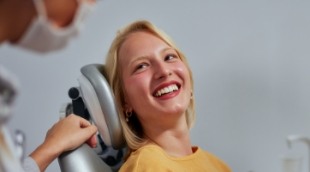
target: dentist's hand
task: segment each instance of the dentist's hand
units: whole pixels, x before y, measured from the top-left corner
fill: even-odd
[[[55,159],[62,153],[66,151],[72,150],[76,148],[82,144],[86,142],[92,147],[96,147],[96,136],[97,128],[93,125],[92,125],[86,120],[78,116],[74,115],[70,115],[63,119],[62,119],[55,124],[49,130],[44,141],[30,156],[35,160],[39,167],[40,171],[44,171],[51,162]]]
[[[94,125],[92,125],[86,120],[78,116],[72,114],[56,123],[47,133],[44,143],[45,144],[49,143],[48,144],[54,145],[62,152],[58,152],[61,153],[65,151],[72,150],[76,148],[86,141],[88,141],[88,142],[91,147],[95,147],[96,145],[96,138],[95,136],[97,129]]]

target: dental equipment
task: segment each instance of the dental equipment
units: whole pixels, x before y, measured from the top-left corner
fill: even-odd
[[[74,87],[69,90],[69,95],[72,100],[72,104],[63,109],[67,115],[71,111],[67,109],[72,108],[73,113],[93,122],[97,126],[99,134],[99,142],[103,141],[107,146],[111,146],[115,149],[121,149],[125,147],[125,144],[115,102],[114,101],[114,97],[108,83],[105,78],[104,66],[97,64],[90,64],[81,68],[82,75],[78,78],[79,87]],[[111,157],[106,158],[104,162],[96,153],[92,148],[85,144],[75,150],[63,153],[58,159],[59,164],[62,172],[69,172],[73,171],[78,172],[86,171],[90,172],[109,171],[118,171],[104,163],[110,161],[112,165],[116,162],[121,161],[123,154],[118,152],[116,156],[116,160],[111,161]]]
[[[14,102],[18,91],[18,85],[19,85],[17,81],[13,75],[3,67],[0,65],[0,110],[0,125],[4,124],[8,121],[11,116]]]
[[[12,112],[15,99],[18,92],[18,83],[14,76],[8,71],[0,65],[0,171],[15,171],[17,172],[22,171],[21,160],[24,155],[24,144],[25,138],[23,132],[17,132],[17,139],[12,137],[7,127],[7,123],[11,116],[12,116]]]
[[[289,135],[287,138],[287,144],[289,148],[292,148],[292,144],[295,142],[302,142],[306,144],[308,148],[308,169],[309,167],[308,171],[310,172],[310,138],[304,136],[298,135]]]

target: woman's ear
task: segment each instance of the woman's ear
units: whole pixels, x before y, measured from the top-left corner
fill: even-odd
[[[130,106],[126,103],[125,102],[124,109],[124,113],[126,122],[128,123],[130,118],[131,118],[133,111],[131,106]]]
[[[132,112],[132,106],[131,106],[129,101],[128,100],[128,99],[126,95],[124,91],[124,106],[123,104],[124,110],[131,110]]]
[[[125,101],[124,110],[127,111],[132,111],[132,107],[126,102]]]

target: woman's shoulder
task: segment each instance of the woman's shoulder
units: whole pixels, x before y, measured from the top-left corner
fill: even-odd
[[[163,158],[161,157],[165,156],[165,152],[158,146],[154,145],[145,145],[135,151],[131,153],[128,160],[133,160],[139,162],[143,162],[145,160],[149,160],[147,161],[154,159]]]
[[[212,153],[197,147],[194,149],[197,149],[197,153],[201,155],[199,156],[205,156],[205,157],[209,163],[216,167],[216,168],[221,169],[226,172],[230,172],[231,171],[228,165],[222,160],[216,156]]]
[[[162,168],[164,164],[161,163],[165,155],[160,148],[154,145],[147,145],[145,146],[144,146],[131,153],[127,160],[125,162],[122,166],[120,170],[120,172],[123,170],[126,171],[144,171],[145,169],[149,169],[150,166],[154,170],[157,168]]]

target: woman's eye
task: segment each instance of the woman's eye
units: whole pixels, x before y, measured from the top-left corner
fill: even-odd
[[[145,68],[146,66],[147,68],[147,64],[145,63],[140,63],[142,64],[138,64],[135,69],[135,71],[141,70]]]
[[[165,56],[165,61],[168,61],[178,58],[178,56],[174,54],[169,54]]]

